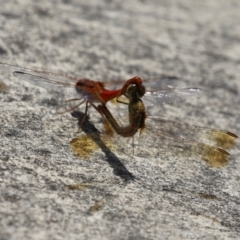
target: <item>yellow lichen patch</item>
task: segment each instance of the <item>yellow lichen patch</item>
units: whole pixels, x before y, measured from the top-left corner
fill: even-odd
[[[82,191],[88,188],[93,188],[94,186],[90,184],[84,183],[79,183],[75,184],[67,185],[67,187],[71,190],[78,190]]]
[[[99,148],[96,142],[90,137],[86,135],[83,135],[77,138],[74,138],[70,143],[71,146],[74,153],[80,157],[87,158],[88,158]]]
[[[99,200],[101,201],[96,201],[94,205],[90,207],[88,212],[91,214],[93,214],[95,212],[99,211],[103,206],[105,202],[104,200]]]
[[[211,194],[202,193],[200,192],[196,194],[198,194],[198,196],[200,196],[202,198],[209,200],[218,200],[220,199],[216,196]]]
[[[7,92],[8,89],[5,83],[1,82],[0,83],[0,92]]]
[[[92,134],[88,135],[83,135],[77,138],[72,139],[72,140],[70,143],[71,146],[74,153],[80,157],[83,158],[88,159],[97,149],[101,148],[101,149],[105,148],[109,148],[112,150],[114,150],[115,145],[111,142],[111,138],[109,136],[105,136],[101,137],[99,135],[95,134]]]

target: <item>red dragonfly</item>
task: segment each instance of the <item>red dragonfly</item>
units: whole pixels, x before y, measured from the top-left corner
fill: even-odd
[[[66,111],[72,111],[84,103],[85,103],[85,116],[87,115],[88,107],[91,106],[98,110],[95,104],[100,102],[103,106],[109,101],[116,98],[125,93],[129,85],[134,84],[138,87],[142,85],[142,79],[136,76],[126,81],[121,81],[103,82],[82,78],[49,72],[34,70],[4,63],[0,63],[0,72],[7,72],[18,78],[44,88],[48,90],[62,94],[67,98],[66,102],[79,101],[76,105]],[[157,90],[147,91],[142,98],[149,102],[149,105],[155,105],[161,103],[169,103],[203,95],[207,93],[206,91],[198,88],[173,88],[174,85],[177,85],[179,79],[175,77],[162,75],[158,79],[158,81],[148,81],[154,89],[161,89]],[[85,118],[81,121],[83,122]]]

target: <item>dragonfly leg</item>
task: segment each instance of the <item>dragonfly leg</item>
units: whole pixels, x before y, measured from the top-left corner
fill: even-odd
[[[119,97],[117,97],[116,100],[118,103],[123,103],[121,104],[129,105],[129,103],[119,100]]]
[[[80,124],[79,125],[78,129],[78,133],[81,132],[81,128],[83,124],[86,119],[87,115],[88,107],[89,102],[87,100],[86,103],[84,116]]]
[[[62,112],[57,112],[57,114],[63,114],[67,112],[70,112],[77,108],[85,102],[87,100],[84,100],[78,104],[77,105],[70,108]],[[70,99],[68,100],[64,101],[67,102],[79,100],[80,99]]]
[[[99,107],[96,106],[92,103],[90,104],[100,113],[103,118],[105,118],[104,114],[103,114],[99,108]],[[104,103],[103,105],[105,105]],[[100,106],[100,105],[99,104],[99,106]]]

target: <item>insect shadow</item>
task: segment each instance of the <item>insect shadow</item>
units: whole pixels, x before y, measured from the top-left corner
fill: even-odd
[[[113,173],[117,176],[121,177],[124,181],[130,181],[135,179],[134,175],[130,172],[128,170],[120,160],[111,150],[104,142],[101,138],[100,132],[98,130],[89,120],[89,115],[85,116],[85,114],[79,111],[73,111],[71,114],[73,117],[78,119],[78,124],[81,125],[81,128],[84,133],[93,140],[104,153],[106,157],[106,160],[113,169]],[[84,122],[82,122],[84,117],[85,118]],[[94,134],[94,138],[92,137]]]

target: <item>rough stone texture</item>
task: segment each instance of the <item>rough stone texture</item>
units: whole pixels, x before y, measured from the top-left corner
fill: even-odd
[[[8,92],[0,91],[0,135],[1,139],[0,158],[0,239],[173,239],[240,239],[240,172],[239,146],[231,151],[232,157],[227,167],[219,169],[212,168],[198,159],[187,159],[171,156],[171,152],[163,154],[157,158],[136,153],[135,158],[120,152],[98,151],[87,160],[81,159],[73,154],[69,144],[72,138],[77,137],[77,121],[69,114],[57,115],[53,114],[59,105],[58,96],[40,88],[6,75],[1,75],[0,80],[8,86]],[[137,75],[147,78],[165,74],[181,77],[186,86],[199,86],[212,92],[212,94],[193,103],[180,103],[162,110],[158,115],[166,117],[174,117],[198,125],[228,130],[238,134],[240,130],[240,56],[240,1],[192,1],[188,0],[174,1],[105,1],[90,0],[83,4],[78,1],[6,1],[2,0],[0,11],[0,48],[1,62],[32,68],[45,70],[101,80],[127,79],[132,76]],[[78,189],[69,189],[66,185],[86,182],[87,186],[79,185]],[[102,126],[96,119],[98,114],[90,110],[90,120],[96,120],[96,126]],[[119,139],[120,145],[127,141]],[[161,151],[161,140],[157,151]]]

